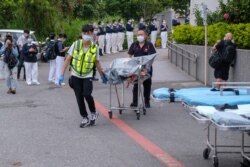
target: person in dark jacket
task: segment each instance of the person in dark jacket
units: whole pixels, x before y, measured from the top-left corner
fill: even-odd
[[[100,56],[103,56],[104,52],[105,35],[104,25],[102,21],[99,21],[98,24],[98,31],[97,35],[98,39],[97,38],[99,47],[99,52]]]
[[[106,37],[106,53],[109,54],[111,53],[111,48],[112,42],[111,44],[112,34],[112,30],[113,32],[112,27],[112,22],[111,21],[107,21],[106,30],[106,34],[105,39]]]
[[[137,57],[149,55],[157,53],[156,52],[155,48],[152,43],[147,40],[147,34],[145,30],[138,30],[137,35],[137,41],[133,43],[129,49],[128,53],[129,57],[133,57],[131,56]],[[144,92],[143,90],[144,95],[144,99],[145,105],[146,108],[150,108],[150,97],[152,81],[151,76],[152,78],[152,66],[149,72],[148,70],[149,75],[150,73],[150,78],[149,78],[144,81],[143,82]],[[138,83],[136,83],[135,85],[134,83],[133,94],[133,100],[131,104],[131,107],[136,107],[138,104]]]
[[[123,20],[121,19],[119,19],[118,22],[119,22],[118,27],[118,49],[119,51],[123,51],[124,36],[124,33],[125,29],[123,24]]]
[[[126,32],[127,40],[127,44],[128,50],[133,42],[133,35],[134,35],[133,31],[134,29],[133,24],[133,20],[131,19],[129,19],[126,25]]]
[[[214,72],[214,76],[216,80],[216,82],[224,82],[228,80],[229,76],[229,72],[230,66],[232,62],[225,59],[225,57],[231,57],[235,58],[236,56],[236,47],[234,43],[233,42],[233,34],[231,33],[227,33],[224,38],[224,40],[219,41],[213,46],[213,50],[214,50],[218,51],[223,58],[222,59],[221,65],[219,67],[215,68]],[[216,87],[219,88],[224,85],[222,84],[217,84]],[[230,46],[232,47],[229,47]]]
[[[168,27],[166,21],[167,20],[163,20],[161,26],[161,42],[162,48],[166,48],[167,44],[168,37],[167,30],[168,32]]]
[[[34,85],[39,85],[40,83],[38,81],[38,67],[37,58],[36,54],[38,53],[37,44],[32,41],[33,40],[29,38],[28,41],[28,43],[24,44],[23,48],[22,49],[22,53],[24,56],[24,63],[26,75],[26,81],[27,85],[36,84]]]
[[[141,17],[138,27],[139,30],[146,30],[146,26],[144,22],[144,19],[142,18]]]

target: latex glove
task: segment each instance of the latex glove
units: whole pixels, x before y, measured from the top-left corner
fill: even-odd
[[[107,79],[105,75],[104,74],[101,76],[102,82],[102,83],[106,84],[107,83]]]
[[[60,75],[59,78],[59,85],[61,85],[64,81],[64,75]]]

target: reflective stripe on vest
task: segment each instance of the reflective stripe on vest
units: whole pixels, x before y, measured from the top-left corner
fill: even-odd
[[[72,58],[71,65],[73,72],[82,77],[86,76],[92,72],[93,70],[94,65],[96,60],[97,52],[97,47],[95,44],[91,43],[91,45],[89,49],[88,49],[86,53],[84,53],[83,43],[82,40],[79,40],[74,43],[74,48]]]

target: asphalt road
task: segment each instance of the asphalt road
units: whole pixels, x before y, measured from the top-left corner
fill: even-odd
[[[89,167],[156,167],[173,166],[178,167],[182,166],[191,167],[213,167],[211,155],[208,160],[204,160],[202,154],[205,147],[206,149],[206,126],[198,123],[190,117],[187,110],[179,103],[162,103],[151,101],[151,108],[147,110],[147,115],[142,115],[140,120],[136,120],[136,114],[132,111],[124,111],[121,116],[118,111],[114,111],[114,117],[111,121],[107,116],[109,104],[109,95],[110,89],[109,85],[104,85],[98,81],[94,82],[94,90],[93,95],[96,101],[97,106],[97,110],[100,114],[96,126],[82,129],[78,127],[81,119],[72,89],[67,85],[61,88],[56,87],[47,81],[49,67],[47,63],[39,63],[39,81],[42,84],[38,86],[27,86],[24,81],[19,81],[19,86],[16,95],[10,95],[6,94],[7,89],[3,80],[0,80],[0,167]],[[166,50],[158,50],[158,55],[154,63],[153,90],[162,87],[177,87],[175,88],[202,86],[203,85],[195,81],[168,62]],[[219,161],[220,167],[239,167],[242,160],[240,154],[219,154]],[[240,133],[236,132],[227,131],[219,133],[219,144],[241,144]],[[101,56],[102,67],[106,68],[114,58],[122,57],[126,56],[126,52],[117,54]],[[132,86],[125,89],[124,101],[126,106],[131,103],[132,91]],[[112,106],[117,106],[117,102],[113,86],[112,89]],[[119,91],[122,89],[119,84]],[[249,143],[249,136],[246,141]]]

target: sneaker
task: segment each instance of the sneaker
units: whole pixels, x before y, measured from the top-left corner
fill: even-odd
[[[90,126],[91,126],[95,125],[95,121],[96,121],[99,115],[99,113],[95,112],[96,113],[91,113],[91,115]]]
[[[12,94],[16,94],[16,90],[14,89],[12,89],[11,92]]]
[[[89,125],[89,121],[88,117],[84,117],[80,125],[80,128],[84,128],[88,126]]]
[[[30,86],[32,83],[30,82],[25,82],[28,83],[26,84]]]
[[[34,81],[33,84],[38,85],[40,85],[40,82],[36,81]]]

